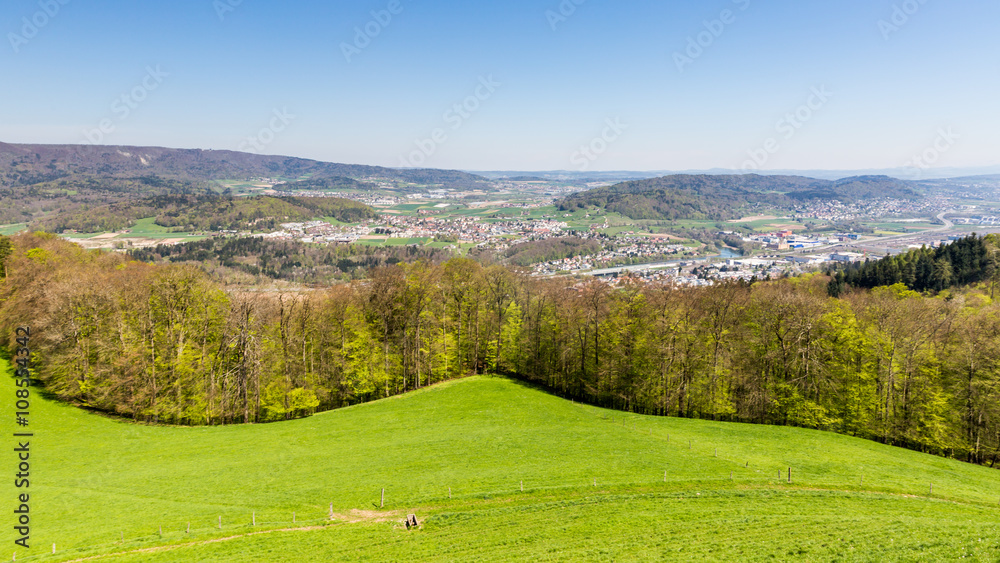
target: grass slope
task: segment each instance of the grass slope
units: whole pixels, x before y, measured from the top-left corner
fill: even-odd
[[[0,235],[12,235],[17,233],[25,229],[27,225],[26,223],[16,224],[6,225],[0,226]]]
[[[1000,472],[843,436],[809,430],[634,416],[567,402],[505,379],[474,378],[433,387],[402,397],[277,424],[215,428],[138,427],[34,396],[31,409],[32,550],[18,553],[18,561],[64,561],[96,556],[97,561],[527,560],[733,560],[796,559],[856,561],[972,558],[994,560],[1000,556],[1000,533],[997,526]],[[14,431],[13,399],[5,399],[0,413],[8,436]],[[399,523],[409,512],[419,515],[424,526],[408,533]],[[16,495],[10,478],[0,494],[11,503]],[[4,396],[13,398],[13,380],[3,375]],[[13,548],[12,515],[3,537]],[[381,488],[386,488],[386,508],[378,508]]]

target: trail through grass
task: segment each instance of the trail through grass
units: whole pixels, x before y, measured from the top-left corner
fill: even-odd
[[[999,558],[1000,472],[840,435],[810,430],[628,415],[568,402],[506,379],[479,377],[434,386],[405,396],[283,423],[207,428],[137,426],[41,398],[35,389],[31,407],[32,549],[17,560],[68,560],[114,552],[133,552],[114,561],[400,560],[595,560],[812,558],[818,560],[938,559],[966,550],[977,557]],[[6,436],[14,432],[13,399],[1,401]],[[424,522],[419,530],[406,531],[400,521],[412,512]],[[12,502],[17,492],[8,478],[2,494]],[[6,397],[13,398],[13,379],[2,377]],[[3,527],[8,546],[13,546],[12,524]],[[173,546],[153,553],[135,550]]]

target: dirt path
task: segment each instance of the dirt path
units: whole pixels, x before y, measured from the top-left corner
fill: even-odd
[[[387,522],[401,519],[400,514],[393,512],[382,512],[353,510],[347,514],[335,514],[330,525],[283,528],[259,531],[206,540],[137,549],[126,551],[109,553],[70,560],[65,563],[73,563],[99,560],[122,556],[150,553],[156,553],[190,547],[225,542],[260,535],[288,532],[305,532],[321,530],[330,528],[332,524],[343,523],[351,524],[377,522]]]

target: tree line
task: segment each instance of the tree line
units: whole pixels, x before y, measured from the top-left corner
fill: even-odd
[[[992,294],[996,279],[1000,273],[1000,240],[997,236],[979,237],[974,234],[935,248],[922,247],[899,255],[849,264],[833,270],[828,290],[831,296],[838,296],[850,287],[871,289],[875,287],[902,284],[911,290],[939,292],[957,286],[963,286],[989,280]]]
[[[364,204],[341,198],[314,197],[275,197],[265,196],[239,197],[211,194],[169,194],[131,200],[125,200],[98,207],[82,207],[31,223],[32,229],[61,233],[68,230],[88,232],[118,231],[135,225],[138,219],[154,217],[154,224],[177,232],[194,231],[247,230],[276,230],[282,223],[311,221],[316,218],[332,218],[345,223],[354,223],[377,218],[375,211]]]
[[[829,277],[822,274],[752,284],[735,283],[697,289],[657,285],[626,277],[611,285],[595,279],[534,279],[515,269],[458,258],[441,263],[402,263],[372,269],[367,279],[311,291],[273,293],[223,286],[192,265],[148,265],[120,255],[86,251],[45,234],[14,236],[5,279],[0,282],[0,325],[8,342],[10,326],[33,324],[38,378],[65,401],[146,421],[185,424],[225,424],[278,420],[377,399],[475,373],[502,373],[537,383],[567,397],[638,413],[820,428],[991,465],[1000,451],[1000,309],[983,283],[936,294],[914,292],[901,283],[872,289],[848,288],[837,299],[828,294]]]
[[[236,282],[245,284],[248,279],[252,282],[278,280],[304,284],[327,284],[336,280],[364,279],[370,269],[393,264],[423,260],[432,263],[440,263],[453,256],[449,250],[414,245],[381,247],[358,244],[345,244],[327,245],[254,237],[222,238],[215,237],[177,245],[159,245],[155,247],[128,250],[129,257],[140,262],[183,264],[192,264],[212,274],[212,278],[225,282]]]

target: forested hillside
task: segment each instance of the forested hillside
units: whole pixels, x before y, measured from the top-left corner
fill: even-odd
[[[84,174],[68,176],[36,176],[23,180],[33,184],[11,185],[0,182],[0,224],[27,223],[37,218],[57,213],[74,213],[108,205],[117,202],[128,201],[142,197],[168,195],[206,195],[214,192],[207,184],[183,180],[167,179],[152,175],[124,178],[115,178]]]
[[[451,251],[425,246],[408,245],[404,246],[330,245],[308,244],[295,241],[270,240],[256,237],[210,238],[200,241],[176,245],[160,245],[155,248],[130,250],[128,254],[134,260],[151,263],[189,264],[210,272],[216,279],[240,281],[251,275],[251,282],[261,278],[307,284],[327,284],[340,279],[362,279],[372,269],[406,262],[423,261],[436,264],[442,263],[453,256]]]
[[[996,237],[983,238],[973,235],[947,245],[912,250],[906,253],[877,260],[849,264],[838,269],[829,285],[829,293],[837,297],[849,287],[866,288],[898,284],[904,284],[907,288],[919,291],[931,291],[938,292],[956,286],[962,286],[988,280],[992,298],[1000,272],[1000,250]]]
[[[60,233],[70,230],[87,233],[123,230],[132,226],[140,218],[155,217],[155,224],[179,232],[235,230],[244,231],[276,230],[281,223],[309,221],[318,218],[333,218],[346,223],[355,223],[378,217],[373,209],[363,204],[340,198],[307,198],[262,196],[242,198],[213,195],[167,195],[126,201],[97,207],[85,207],[47,219],[33,222],[30,226],[34,229]]]
[[[756,284],[684,289],[627,280],[617,289],[596,280],[532,279],[506,268],[457,258],[439,265],[419,263],[374,269],[367,280],[313,292],[267,293],[226,288],[193,266],[151,266],[119,255],[85,251],[50,235],[14,236],[7,277],[0,285],[0,326],[8,343],[12,326],[32,324],[39,376],[50,390],[67,401],[144,420],[192,424],[216,424],[273,420],[380,398],[471,373],[502,372],[541,383],[565,395],[634,412],[822,428],[992,465],[1000,448],[1000,309],[984,286],[955,289],[937,296],[918,294],[901,285],[845,292],[839,299],[827,296],[828,277],[821,275]]]
[[[371,183],[358,181],[352,178],[344,177],[321,177],[304,180],[292,181],[274,186],[275,190],[286,192],[303,190],[306,191],[343,191],[350,190],[373,191],[378,190],[377,185]]]
[[[110,204],[157,196],[217,193],[219,180],[261,178],[285,179],[308,178],[285,186],[289,190],[374,190],[376,186],[365,179],[376,178],[417,186],[436,185],[456,189],[488,189],[491,185],[486,178],[460,171],[400,169],[331,163],[296,158],[224,151],[171,149],[159,147],[72,145],[28,145],[0,143],[0,224],[24,223],[44,217],[48,221],[53,213],[81,212]]]
[[[814,199],[837,200],[848,202],[869,198],[887,198],[914,199],[920,196],[906,182],[882,176],[864,176],[831,181],[793,176],[764,176],[752,175],[679,175],[633,181],[573,194],[560,201],[558,205],[563,212],[594,206],[638,220],[671,220],[692,219],[729,220],[739,218],[749,206],[758,205],[777,207],[786,207],[801,201]]]
[[[330,163],[291,157],[263,155],[239,152],[153,147],[80,145],[25,145],[0,143],[0,185],[24,186],[82,175],[121,178],[153,176],[197,182],[255,177],[288,178],[310,177],[332,179],[378,177],[420,184],[445,184],[451,187],[473,187],[487,184],[486,178],[458,171],[398,169],[370,166]]]
[[[577,237],[559,237],[542,240],[525,242],[513,245],[503,253],[510,264],[522,266],[529,266],[540,262],[544,262],[584,255],[595,254],[604,249],[603,245],[597,241],[584,239]]]

